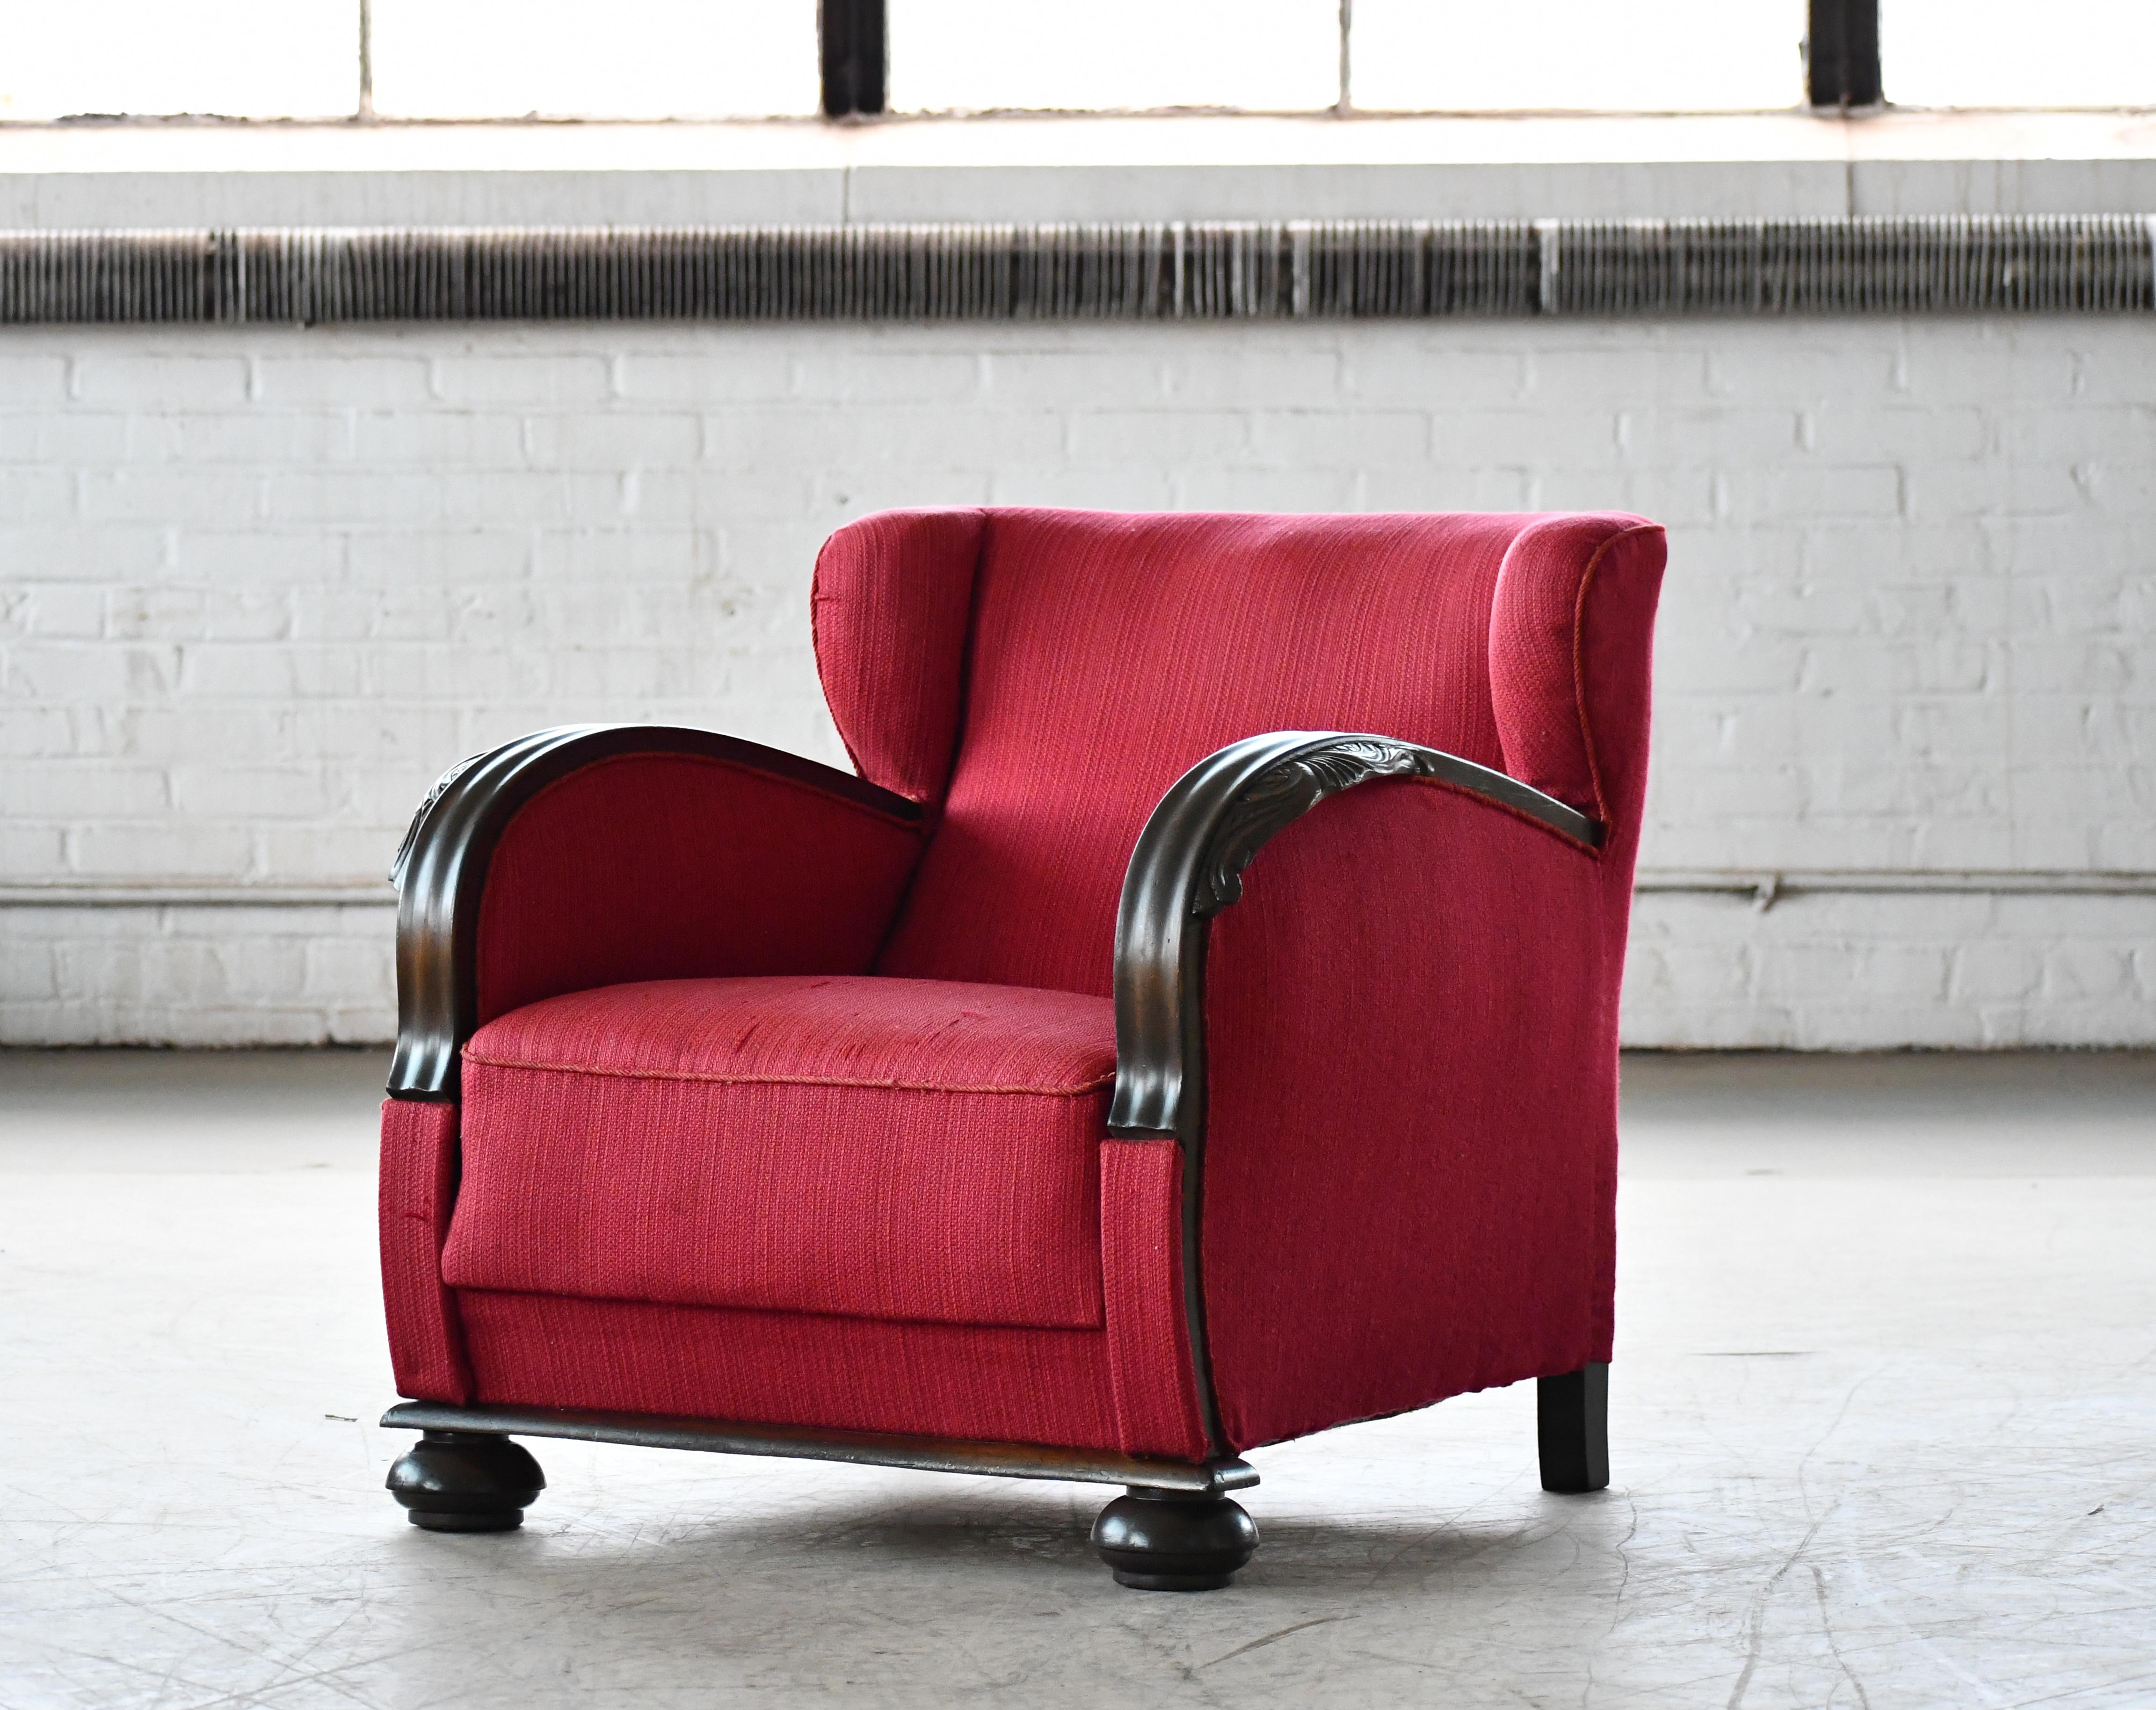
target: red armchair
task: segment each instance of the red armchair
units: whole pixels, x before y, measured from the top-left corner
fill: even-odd
[[[382,1421],[424,1433],[389,1480],[415,1524],[444,1531],[511,1528],[544,1483],[518,1434],[1120,1483],[1094,1539],[1122,1584],[1174,1589],[1224,1584],[1257,1542],[1231,1491],[1256,1482],[1243,1451],[1481,1388],[1539,1379],[1543,1482],[1554,1491],[1604,1486],[1613,1289],[1617,1003],[1645,765],[1651,626],[1665,550],[1661,530],[1630,516],[1176,516],[966,509],[885,514],[840,530],[819,558],[813,605],[819,670],[859,778],[728,737],[678,728],[584,726],[542,732],[464,763],[423,804],[398,860],[400,1031],[383,1117],[381,1242],[398,1404]]]

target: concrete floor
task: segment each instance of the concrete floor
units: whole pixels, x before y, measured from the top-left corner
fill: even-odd
[[[0,1054],[0,1707],[507,1707],[781,1704],[1821,1707],[2156,1705],[2156,1058],[1637,1058],[1629,1064],[1613,1488],[1593,1499],[1545,1497],[1534,1477],[1531,1385],[1252,1455],[1265,1482],[1246,1497],[1265,1545],[1234,1590],[1180,1599],[1117,1590],[1090,1557],[1084,1533],[1103,1491],[538,1442],[552,1486],[519,1534],[432,1537],[407,1527],[379,1486],[407,1440],[370,1424],[390,1396],[371,1252],[373,1055]]]

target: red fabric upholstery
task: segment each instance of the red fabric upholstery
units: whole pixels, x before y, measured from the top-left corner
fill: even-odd
[[[1182,1153],[1172,1142],[1104,1139],[1113,922],[1131,846],[1166,788],[1205,753],[1269,729],[1363,729],[1413,739],[1512,773],[1607,822],[1596,851],[1464,793],[1421,781],[1371,783],[1327,802],[1269,844],[1213,931],[1208,989],[1209,1134],[1202,1240],[1210,1356],[1229,1445],[1240,1448],[1608,1357],[1611,1332],[1617,995],[1645,766],[1650,637],[1664,548],[1660,530],[1627,516],[1270,517],[973,511],[894,513],[841,530],[817,565],[815,643],[834,719],[865,777],[932,807],[929,841],[872,812],[711,762],[638,757],[573,774],[521,814],[495,854],[478,933],[482,1026],[465,1060],[461,1163],[454,1107],[393,1104],[384,1118],[383,1270],[400,1387],[411,1394],[1198,1455],[1205,1452],[1182,1292]]]
[[[471,1351],[475,1398],[484,1402],[609,1410],[1096,1449],[1194,1459],[1204,1452],[1183,1323],[1179,1265],[1180,1153],[1171,1143],[1111,1143],[1102,1146],[1101,1222],[1106,1235],[1108,1329],[1101,1331],[983,1327],[466,1290],[457,1297]]]
[[[1630,864],[1599,860],[1537,824],[1431,783],[1371,783],[1325,804],[1269,843],[1245,876],[1244,899],[1215,921],[1208,968],[1209,1112],[1204,1265],[1214,1371],[1224,1429],[1243,1447],[1609,1358],[1616,1132],[1616,1001]]]
[[[1106,1369],[1106,1338],[1097,1332],[979,1327],[466,1291],[460,1295],[481,1401],[662,1414],[720,1420],[1092,1448],[1139,1447],[1122,1443]]]
[[[490,865],[479,927],[478,993],[483,1021],[551,995],[613,983],[689,976],[867,972],[921,847],[920,833],[870,809],[768,773],[701,757],[649,753],[602,761],[572,773],[539,793],[508,825]]]
[[[1492,648],[1491,602],[1509,564],[1521,609],[1576,603],[1584,565],[1602,541],[1641,525],[1624,516],[1582,519],[1552,533],[1548,519],[1512,516],[1265,516],[990,511],[979,547],[963,744],[945,810],[880,973],[1108,993],[1116,898],[1135,837],[1168,784],[1204,755],[1238,738],[1279,728],[1370,731],[1419,742],[1502,770],[1506,754],[1493,700],[1492,664],[1511,670],[1519,650]],[[1568,665],[1561,685],[1535,681],[1507,692],[1515,725],[1525,703],[1548,700],[1577,731],[1578,700]]]
[[[865,519],[833,535],[818,558],[812,595],[814,640],[822,684],[836,725],[860,774],[870,781],[924,804],[940,800],[949,778],[959,727],[968,622],[985,513],[974,510],[889,511]]]
[[[1206,1446],[1191,1361],[1183,1281],[1182,1193],[1183,1155],[1176,1142],[1110,1140],[1101,1148],[1103,1189],[1102,1236],[1110,1362],[1116,1409],[1127,1446],[1190,1459],[1203,1458]]]
[[[1507,772],[1550,795],[1624,827],[1635,819],[1644,782],[1648,674],[1652,625],[1665,551],[1661,530],[1624,516],[1557,516],[1536,519],[1513,539],[1501,572],[1490,623],[1490,681]]]
[[[883,978],[786,978],[678,981],[603,988],[531,1004],[480,1029],[465,1051],[464,1175],[443,1269],[454,1286],[973,1324],[1079,1328],[1101,1325],[1098,1157],[1114,1063],[1113,1015],[1106,1000],[1062,993]]]
[[[410,1397],[461,1404],[472,1399],[472,1381],[457,1311],[442,1281],[439,1258],[450,1220],[457,1173],[458,1107],[453,1104],[388,1100],[383,1103],[378,1209],[382,1284],[393,1370],[399,1394]]]

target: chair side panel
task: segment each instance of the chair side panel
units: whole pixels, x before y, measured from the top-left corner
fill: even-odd
[[[1208,974],[1208,1110],[1202,1250],[1209,1347],[1223,1425],[1237,1450],[1609,1358],[1614,1290],[1617,993],[1625,902],[1599,859],[1543,828],[1427,783],[1379,781],[1327,804],[1268,844],[1245,877],[1245,898],[1215,920]]]
[[[378,1207],[382,1275],[389,1343],[398,1392],[408,1398],[461,1404],[472,1399],[473,1389],[462,1327],[453,1296],[442,1281],[440,1257],[450,1224],[458,1168],[458,1105],[391,1099],[382,1104]]]
[[[1127,1452],[1200,1460],[1207,1449],[1192,1363],[1185,1305],[1182,1228],[1183,1167],[1181,1146],[1170,1139],[1140,1141],[1111,1139],[1101,1145],[1102,1263],[1110,1362],[1121,1447]]]

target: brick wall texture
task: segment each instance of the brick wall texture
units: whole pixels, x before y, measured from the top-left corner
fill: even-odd
[[[1659,639],[1656,771],[1643,865],[1661,873],[1943,873],[1962,889],[1857,894],[1797,888],[1763,911],[1748,896],[1655,891],[1640,897],[1625,1030],[1642,1045],[2156,1044],[2156,895],[2047,895],[2048,876],[2156,872],[2156,337],[2143,320],[2061,319],[1306,325],[10,330],[0,350],[0,883],[328,886],[377,880],[414,802],[447,763],[535,726],[626,717],[708,725],[844,764],[814,681],[806,597],[814,548],[835,525],[881,506],[932,502],[1303,510],[1628,507],[1666,523],[1672,552]],[[0,947],[0,1038],[16,1042],[381,1040],[393,1029],[389,911],[364,896],[346,905],[6,906]]]

